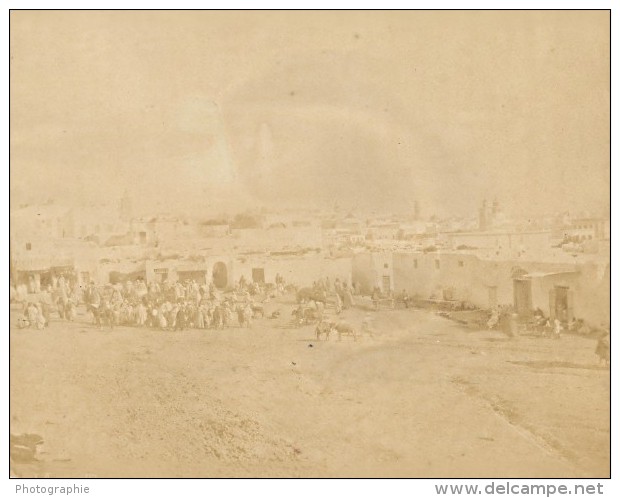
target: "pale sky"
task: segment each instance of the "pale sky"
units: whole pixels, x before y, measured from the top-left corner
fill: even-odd
[[[498,198],[508,213],[599,210],[609,204],[609,12],[425,12],[56,12],[12,11],[11,16],[11,183],[13,204],[51,198],[70,204],[114,200],[128,189],[139,208],[204,211],[261,205],[340,205],[391,210],[409,209],[417,198],[424,213],[473,215],[482,198]]]

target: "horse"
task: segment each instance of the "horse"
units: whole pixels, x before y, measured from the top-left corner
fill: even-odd
[[[301,307],[293,310],[292,314],[296,319],[296,323],[301,326],[315,322],[319,319],[318,312],[316,309],[310,308],[301,308]]]
[[[100,305],[96,304],[88,304],[87,307],[88,311],[93,315],[93,322],[97,327],[102,328],[103,325],[107,325],[111,328],[115,327],[114,326],[115,320],[114,311],[109,303],[104,302]]]
[[[110,329],[113,329],[115,324],[117,324],[118,313],[112,305],[105,301],[100,309],[100,313],[103,324],[109,326]]]
[[[310,301],[321,302],[326,305],[327,301],[327,295],[325,290],[316,290],[309,287],[305,287],[300,289],[296,294],[297,302],[302,304]]]
[[[354,327],[348,323],[344,321],[337,322],[339,323],[332,324],[332,330],[335,330],[338,334],[338,340],[341,341],[343,335],[352,336],[355,342],[357,340],[358,335]]]
[[[93,318],[93,322],[96,326],[101,327],[101,318],[102,314],[101,312],[100,305],[98,304],[94,304],[91,303],[87,304],[87,311],[92,314]]]
[[[321,320],[316,326],[315,331],[317,341],[321,341],[321,336],[323,335],[325,336],[325,340],[329,340],[330,334],[334,325],[333,323]]]
[[[253,318],[257,318],[259,317],[264,318],[264,314],[265,314],[264,310],[264,306],[261,304],[252,304],[251,306],[252,312],[252,316]]]

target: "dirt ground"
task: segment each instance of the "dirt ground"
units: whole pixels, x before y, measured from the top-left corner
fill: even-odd
[[[24,477],[566,477],[609,477],[610,453],[609,368],[598,365],[594,340],[568,335],[559,340],[526,336],[508,338],[501,333],[468,329],[429,311],[401,309],[373,312],[374,335],[355,342],[349,338],[316,342],[312,325],[295,329],[288,325],[292,303],[271,303],[267,311],[282,309],[281,319],[257,319],[251,329],[164,331],[123,327],[99,330],[92,326],[83,311],[75,323],[55,321],[44,331],[10,328],[11,434],[34,433],[44,437],[35,463],[14,464],[14,474]],[[366,311],[352,308],[342,315],[355,326],[361,324]]]

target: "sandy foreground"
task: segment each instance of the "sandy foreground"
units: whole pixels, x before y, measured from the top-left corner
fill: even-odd
[[[252,328],[173,332],[122,327],[97,330],[83,313],[75,323],[55,321],[44,331],[10,329],[11,434],[36,433],[44,438],[35,463],[15,464],[13,471],[21,477],[555,477],[609,477],[610,441],[609,369],[598,364],[594,340],[568,335],[559,340],[522,336],[510,339],[499,332],[472,330],[424,310],[387,310],[372,313],[375,335],[354,343],[350,338],[316,342],[313,327],[289,328],[291,303],[270,303],[271,308],[282,309],[282,318],[256,320]],[[354,308],[342,314],[351,323],[359,326],[366,312]]]

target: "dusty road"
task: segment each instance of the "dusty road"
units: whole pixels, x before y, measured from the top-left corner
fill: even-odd
[[[609,477],[609,369],[598,365],[593,341],[569,335],[557,340],[522,336],[510,339],[497,332],[470,330],[424,310],[400,310],[373,312],[375,335],[356,343],[351,340],[316,342],[312,327],[288,329],[289,306],[277,305],[285,311],[281,320],[256,320],[252,329],[169,332],[132,328],[95,330],[82,315],[76,323],[53,322],[45,331],[11,329],[11,433],[36,433],[45,438],[36,463],[14,465],[20,476],[121,477],[156,476],[177,477],[244,476],[519,477]],[[364,312],[348,309],[344,315],[353,325],[362,322]]]

